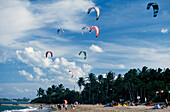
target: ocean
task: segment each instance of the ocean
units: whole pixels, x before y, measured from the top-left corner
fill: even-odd
[[[8,106],[0,105],[0,112],[7,112],[8,111],[9,112],[13,110],[19,110],[28,109],[28,107],[24,106]]]
[[[53,109],[47,107],[43,107],[41,110],[39,107],[23,106],[12,105],[8,106],[4,105],[0,105],[0,112],[49,112]],[[18,104],[18,102],[0,102],[2,104]],[[28,104],[30,104],[25,102],[23,103],[21,102],[21,104]]]
[[[0,104],[20,104],[18,103],[23,104],[29,104],[29,102],[18,102],[6,101],[0,101]]]

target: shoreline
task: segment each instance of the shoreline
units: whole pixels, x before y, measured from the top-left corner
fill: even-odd
[[[159,109],[155,109],[151,110],[150,108],[155,107],[153,106],[146,106],[142,105],[134,106],[120,106],[106,107],[94,105],[90,105],[86,104],[88,105],[80,105],[76,106],[75,110],[74,108],[73,110],[69,104],[68,109],[69,110],[66,110],[62,108],[63,109],[59,111],[74,112],[81,112],[79,111],[84,112],[148,112],[153,111],[166,112],[170,112],[170,108]],[[58,112],[59,110],[57,108],[57,104],[43,104],[37,103],[39,104],[2,104],[0,105],[9,106],[23,106],[38,107],[41,105],[44,107],[49,108],[51,108],[52,106],[52,108],[51,112]]]

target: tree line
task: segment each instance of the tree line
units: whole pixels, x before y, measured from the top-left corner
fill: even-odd
[[[131,101],[137,101],[137,96],[140,96],[140,102],[145,102],[146,97],[147,101],[151,101],[155,102],[164,101],[165,99],[169,99],[170,81],[170,70],[169,68],[163,69],[160,68],[156,69],[149,68],[145,66],[140,70],[141,69],[131,69],[126,73],[122,75],[120,74],[116,75],[116,73],[111,71],[108,72],[105,77],[102,75],[98,75],[98,76],[93,73],[89,73],[87,77],[79,77],[79,79],[77,82],[78,85],[80,90],[79,92],[77,91],[71,90],[68,88],[64,88],[63,84],[57,85],[59,86],[53,85],[45,90],[41,88],[40,87],[37,91],[37,96],[40,96],[31,101],[33,102],[31,103],[63,103],[64,99],[66,99],[69,103],[73,103],[77,101],[84,104],[101,103],[105,104],[112,101],[119,102],[120,99],[124,99],[124,101],[130,100]],[[162,90],[165,92],[161,93],[161,91]],[[156,94],[157,91],[160,92]]]

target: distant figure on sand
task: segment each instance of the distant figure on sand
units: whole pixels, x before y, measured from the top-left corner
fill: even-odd
[[[40,105],[39,109],[43,109],[43,107],[44,106]]]
[[[147,98],[145,96],[145,105],[147,102]]]
[[[76,105],[75,104],[71,104],[71,108],[74,109],[75,109]]]
[[[64,100],[63,109],[64,107],[66,111],[67,109],[67,102],[68,104],[67,100]]]
[[[67,103],[65,106],[65,110],[67,110]]]
[[[57,104],[58,110],[61,110],[61,105],[59,104]]]
[[[168,101],[169,100],[165,99],[166,108],[168,108]]]

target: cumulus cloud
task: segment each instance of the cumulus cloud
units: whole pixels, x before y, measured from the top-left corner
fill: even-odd
[[[18,50],[16,52],[18,59],[27,64],[31,66],[39,66],[45,68],[50,66],[52,62],[53,61],[49,58],[45,58],[43,53],[40,51],[35,52],[33,48],[31,47],[27,47],[29,48],[25,48],[24,51]]]
[[[26,77],[26,79],[30,81],[33,80],[33,75],[29,73],[24,70],[20,71],[18,71],[20,74]]]
[[[164,33],[168,33],[168,29],[161,29],[161,32]]]
[[[98,46],[93,44],[88,48],[91,50],[95,52],[103,52],[102,48],[101,48]]]
[[[90,72],[92,68],[92,66],[87,64],[83,64],[83,68],[86,73]]]
[[[63,57],[59,58],[46,58],[40,51],[36,51],[31,47],[27,48],[23,49],[25,50],[17,50],[16,53],[19,60],[24,63],[33,68],[34,75],[33,80],[38,81],[46,82],[50,82],[57,81],[58,83],[69,84],[75,82],[80,77],[85,77],[92,68],[93,67],[87,64],[82,65],[82,67],[76,65],[76,62],[71,62],[67,60],[67,59]],[[68,71],[70,70],[73,70],[75,75],[74,78],[71,78],[71,76]],[[27,76],[27,74],[25,71],[21,71],[19,72]],[[58,80],[60,79],[65,79],[63,80]],[[49,75],[46,75],[47,74]]]
[[[44,76],[45,75],[40,68],[33,67],[34,72],[39,76]]]

